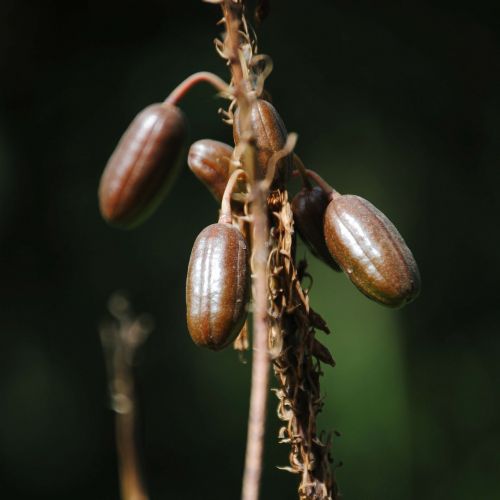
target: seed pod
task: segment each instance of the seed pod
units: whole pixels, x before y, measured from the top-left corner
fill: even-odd
[[[324,231],[327,246],[332,256],[359,290],[369,298],[390,307],[400,307],[416,298],[420,290],[420,275],[417,265],[411,252],[396,228],[383,213],[366,200],[354,195],[341,195],[334,194],[325,214],[324,223]]]
[[[282,149],[285,145],[287,138],[287,132],[284,123],[273,105],[269,102],[263,99],[259,99],[254,102],[250,111],[250,121],[256,137],[256,162],[257,172],[260,177],[264,177],[269,166],[269,161],[272,155]],[[282,188],[292,168],[292,155],[288,155],[277,162],[273,188]],[[235,144],[239,143],[243,125],[239,107],[235,112],[234,121],[233,132]]]
[[[322,189],[318,186],[310,188],[306,187],[301,189],[293,199],[291,205],[294,218],[294,223],[298,233],[314,255],[336,271],[340,271],[340,268],[331,255],[326,245],[323,227],[323,223],[325,212],[330,201],[330,196]]]
[[[186,288],[187,320],[189,333],[196,344],[214,350],[220,350],[232,342],[241,330],[247,315],[246,307],[249,297],[249,289],[248,250],[247,245],[240,231],[234,226],[224,223],[217,223],[209,226],[202,231],[194,243],[188,268]]]
[[[137,115],[122,137],[106,166],[100,181],[99,192],[100,211],[104,219],[111,224],[125,228],[131,228],[141,223],[155,210],[166,194],[176,176],[177,170],[177,159],[186,135],[186,121],[180,109],[172,105],[164,103],[150,105]]]
[[[203,182],[217,200],[221,201],[228,180],[230,161],[233,149],[230,145],[217,141],[208,139],[205,139],[194,142],[191,146],[188,155],[188,164],[193,173]]]

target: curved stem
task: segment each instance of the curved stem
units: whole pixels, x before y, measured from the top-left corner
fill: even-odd
[[[303,184],[304,187],[308,189],[312,189],[312,186],[307,176],[307,169],[298,155],[294,153],[293,158],[294,167],[296,168],[301,176]]]
[[[292,132],[288,134],[286,142],[282,149],[277,151],[272,154],[268,161],[267,166],[266,174],[264,180],[264,186],[267,191],[269,189],[274,179],[276,170],[277,164],[280,160],[286,156],[290,155],[295,147],[298,137],[296,133]]]
[[[306,169],[306,175],[311,179],[324,191],[328,194],[335,192],[335,190],[316,172],[312,170]]]
[[[196,85],[202,82],[205,82],[210,84],[221,93],[229,94],[229,87],[226,82],[216,75],[210,72],[202,71],[193,74],[187,78],[176,87],[165,100],[164,103],[173,105],[177,105],[180,100]]]
[[[307,177],[313,180],[325,193],[329,195],[330,199],[337,198],[342,195],[331,186],[316,172],[312,170],[305,169],[305,173]],[[293,173],[296,175],[296,172]],[[302,172],[299,173],[302,175]]]
[[[232,219],[231,212],[231,198],[232,192],[237,181],[241,174],[246,177],[246,173],[241,169],[236,169],[231,175],[226,186],[223,196],[222,200],[221,209],[221,213],[218,222],[223,223],[231,224]]]

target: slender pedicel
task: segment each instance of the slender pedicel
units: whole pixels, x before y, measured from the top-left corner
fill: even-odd
[[[169,95],[164,102],[168,104],[177,105],[193,87],[202,82],[205,82],[210,84],[224,96],[229,96],[231,92],[230,88],[226,82],[216,75],[210,72],[203,71],[192,74],[179,84]]]

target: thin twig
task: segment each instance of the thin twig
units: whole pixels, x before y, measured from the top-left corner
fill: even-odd
[[[265,198],[261,188],[251,190],[253,194],[252,213],[254,223],[252,244],[253,250],[254,296],[253,357],[251,391],[246,452],[242,494],[242,500],[258,500],[259,494],[264,445],[266,410],[268,393],[270,361],[268,350],[268,294],[266,272],[268,253],[268,223],[265,208]],[[261,183],[255,181],[253,185]]]

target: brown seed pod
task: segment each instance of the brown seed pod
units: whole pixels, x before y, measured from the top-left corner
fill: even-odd
[[[339,266],[332,257],[326,245],[323,227],[323,223],[325,212],[330,202],[330,196],[324,190],[317,186],[310,188],[306,186],[301,189],[295,196],[292,201],[291,206],[294,218],[294,225],[302,239],[310,249],[314,255],[336,271],[341,271]]]
[[[166,194],[177,173],[177,159],[186,135],[186,121],[180,109],[170,104],[163,103],[150,105],[138,114],[125,132],[108,162],[101,178],[98,195],[102,217],[109,223],[124,228],[131,228],[141,223],[155,210]]]
[[[203,182],[219,203],[222,199],[229,176],[230,159],[233,152],[233,148],[227,144],[217,141],[208,139],[204,139],[195,142],[191,146],[188,155],[188,163],[189,167],[199,180]]]
[[[420,292],[420,274],[413,256],[397,229],[382,212],[365,199],[354,195],[341,195],[334,193],[326,211],[324,221],[324,231],[327,246],[332,256],[359,290],[369,298],[389,307],[400,307],[414,300]]]
[[[252,128],[256,136],[256,159],[257,173],[260,177],[264,177],[267,172],[271,156],[284,148],[287,138],[287,132],[284,123],[273,105],[269,102],[263,99],[259,99],[255,101],[250,110],[250,119]],[[277,162],[273,188],[282,188],[288,177],[292,168],[292,155],[287,155]],[[235,144],[239,144],[242,128],[242,114],[239,108],[235,111],[234,120],[233,133]]]
[[[214,350],[219,350],[225,347],[235,339],[243,326],[247,313],[246,308],[249,297],[248,247],[240,231],[232,225],[220,222],[209,226],[200,233],[193,246],[188,269],[186,287],[187,321],[189,333],[196,344]]]

